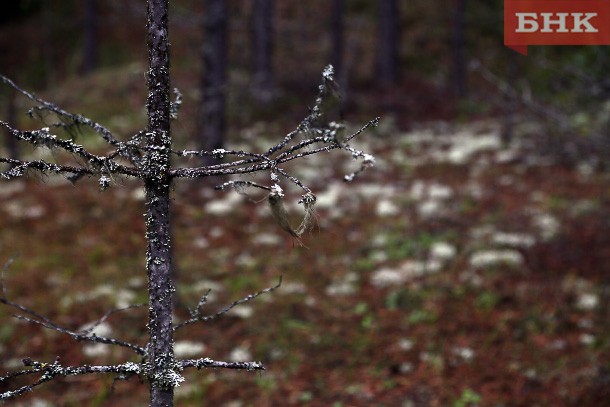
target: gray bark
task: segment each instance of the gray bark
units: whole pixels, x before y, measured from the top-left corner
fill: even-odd
[[[147,266],[149,301],[149,320],[148,324],[150,339],[147,347],[150,372],[150,403],[152,407],[173,406],[174,390],[176,383],[172,381],[175,364],[173,349],[172,303],[173,289],[171,278],[170,189],[170,166],[169,151],[171,147],[170,128],[170,95],[168,17],[168,0],[148,0],[147,38],[149,53],[148,90],[147,107],[148,113],[147,142],[148,150],[144,159],[146,199],[146,214]]]

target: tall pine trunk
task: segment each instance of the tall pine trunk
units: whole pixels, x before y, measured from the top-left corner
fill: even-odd
[[[150,406],[155,407],[173,406],[174,391],[173,372],[175,362],[173,348],[172,303],[173,288],[171,278],[172,261],[171,257],[170,210],[170,162],[169,155],[171,146],[170,125],[170,86],[169,63],[168,14],[168,0],[148,0],[147,9],[147,38],[150,65],[147,75],[148,88],[147,109],[148,115],[147,140],[147,151],[144,163],[147,173],[145,179],[146,201],[146,229],[147,251],[146,265],[148,274],[149,314],[148,328],[150,337],[147,350],[150,369]]]

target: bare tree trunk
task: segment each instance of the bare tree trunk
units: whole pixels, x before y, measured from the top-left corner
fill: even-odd
[[[345,52],[345,37],[344,33],[345,25],[345,0],[333,0],[331,11],[330,25],[331,35],[331,47],[329,59],[331,64],[333,65],[337,74],[338,82],[344,94],[347,93],[348,79],[348,68],[349,64],[344,64]]]
[[[261,102],[267,103],[272,100],[275,92],[274,88],[273,65],[273,23],[275,3],[274,0],[254,0],[254,4],[252,17],[254,70],[254,98]]]
[[[399,62],[398,58],[399,38],[399,23],[398,6],[396,0],[378,0],[378,43],[377,66],[377,79],[382,86],[391,86],[397,84],[399,77]]]
[[[226,101],[228,46],[228,2],[224,0],[206,0],[205,4],[203,57],[202,102],[199,118],[199,127],[202,148],[207,151],[222,148],[224,142],[226,127]],[[208,165],[216,163],[218,161],[209,155],[204,158],[204,163]]]
[[[175,361],[173,349],[172,298],[174,290],[171,279],[172,260],[171,256],[170,211],[170,168],[169,151],[171,147],[170,126],[170,86],[169,63],[168,14],[168,0],[148,0],[147,40],[149,51],[148,91],[147,106],[148,116],[147,151],[144,164],[147,172],[145,178],[146,200],[146,218],[147,264],[149,300],[149,341],[147,349],[150,369],[150,407],[164,407],[173,406],[175,381],[174,376]]]
[[[467,85],[465,47],[465,13],[467,0],[455,0],[455,5],[453,11],[452,22],[453,28],[452,37],[453,67],[453,91],[456,97],[461,98],[465,97],[467,93]]]
[[[98,26],[97,9],[96,0],[84,0],[84,8],[85,12],[84,21],[84,34],[83,57],[82,72],[86,74],[97,68],[98,44],[98,34],[97,30]]]

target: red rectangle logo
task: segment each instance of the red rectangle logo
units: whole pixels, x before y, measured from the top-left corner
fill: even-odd
[[[504,45],[527,56],[527,45],[610,45],[610,0],[504,0]]]

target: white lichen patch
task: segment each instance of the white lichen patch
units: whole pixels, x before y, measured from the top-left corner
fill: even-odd
[[[371,280],[371,284],[379,288],[381,288],[403,284],[407,278],[404,274],[400,268],[382,268],[372,273]]]
[[[436,242],[431,245],[430,250],[430,258],[435,259],[442,262],[450,260],[456,256],[457,250],[454,246],[446,242]]]
[[[485,134],[473,134],[472,129],[465,129],[450,136],[451,144],[448,150],[436,151],[433,157],[436,162],[448,162],[452,164],[461,165],[468,163],[472,156],[480,152],[487,151],[492,151],[501,148],[501,140],[497,132]]]
[[[396,268],[382,268],[373,272],[371,276],[371,284],[379,288],[381,288],[403,284],[414,279],[422,277],[428,274],[432,274],[440,271],[442,267],[442,263],[435,259],[431,259],[427,261],[407,260]]]
[[[432,183],[428,186],[427,195],[428,193],[428,198],[438,200],[444,200],[452,198],[454,194],[453,189],[449,186],[437,183]]]
[[[430,218],[437,215],[444,209],[444,205],[440,201],[431,199],[422,202],[418,204],[417,209],[417,213],[423,218]]]
[[[207,292],[209,289],[212,292],[218,291],[217,292],[223,291],[224,289],[223,285],[217,282],[212,280],[208,280],[200,279],[195,283],[190,286],[191,290],[195,292],[202,293]]]
[[[585,346],[589,346],[594,344],[596,339],[594,335],[586,333],[584,333],[580,335],[579,340],[581,344]]]
[[[561,225],[558,219],[551,215],[547,213],[536,213],[532,218],[532,224],[538,231],[543,240],[549,240],[555,237],[560,231]]]
[[[241,304],[243,305],[238,306],[234,308],[230,311],[230,315],[244,319],[247,319],[253,316],[254,312],[253,306]]]
[[[492,235],[491,240],[495,245],[504,246],[518,248],[528,248],[532,246],[536,243],[536,239],[531,235],[523,233],[517,233],[497,232]]]
[[[61,301],[61,305],[66,307],[71,305],[74,303],[82,303],[101,298],[106,297],[114,301],[116,308],[123,308],[134,304],[136,297],[136,293],[131,290],[123,288],[117,288],[110,284],[103,284],[96,287],[92,290],[88,292],[80,292],[73,295],[63,297]]]
[[[326,190],[318,194],[317,193],[316,207],[319,209],[327,209],[336,208],[339,200],[345,191],[346,188],[344,183],[332,182]]]
[[[251,361],[253,358],[249,348],[248,348],[244,346],[241,346],[234,348],[230,353],[228,357],[228,361],[238,362]]]
[[[596,294],[592,293],[582,293],[577,296],[576,302],[576,306],[578,309],[586,311],[593,310],[598,307],[599,303],[599,298]]]
[[[126,289],[119,289],[115,292],[114,296],[116,308],[124,308],[134,304],[136,298],[136,294],[134,291]]]
[[[428,218],[436,215],[445,209],[445,202],[454,196],[454,190],[449,186],[435,182],[431,183],[427,183],[418,179],[411,186],[407,194],[410,199],[416,202],[417,213],[424,218]]]
[[[326,294],[330,296],[344,296],[351,295],[357,292],[357,284],[359,280],[358,274],[353,272],[349,272],[332,282],[325,290]]]
[[[110,355],[110,346],[105,344],[99,343],[94,344],[87,344],[82,347],[82,351],[85,356],[92,358],[104,357]]]
[[[208,247],[209,246],[209,242],[208,241],[205,237],[199,236],[194,239],[193,239],[192,243],[194,247],[200,249],[204,249]]]
[[[478,251],[472,254],[469,259],[470,265],[475,268],[483,268],[501,265],[514,266],[514,267],[521,266],[524,262],[522,254],[515,250],[505,249],[507,250],[484,250]]]
[[[235,259],[235,261],[236,265],[247,268],[251,268],[255,266],[257,263],[257,259],[252,254],[245,252],[243,252],[238,255]]]
[[[111,326],[107,323],[103,322],[99,324],[88,334],[91,336],[95,335],[96,336],[107,337],[111,335],[113,331]],[[78,331],[82,332],[83,331],[89,331],[89,330],[92,326],[92,324],[87,324],[80,327]]]
[[[400,214],[400,209],[395,203],[388,199],[382,199],[377,202],[375,209],[376,216],[383,217],[394,216]]]
[[[10,217],[18,219],[36,219],[41,217],[45,215],[46,211],[44,207],[40,205],[25,205],[17,201],[9,201],[3,205],[3,209]]]
[[[130,199],[137,201],[144,201],[146,196],[145,189],[142,187],[136,187],[138,188],[134,188],[130,195]]]
[[[363,183],[353,185],[351,191],[356,194],[364,198],[369,199],[389,198],[393,197],[397,195],[397,190],[395,186],[391,185],[387,185],[376,183]]]
[[[223,216],[233,212],[239,204],[240,205],[243,201],[243,196],[234,191],[226,191],[224,197],[220,199],[216,199],[209,202],[204,206],[204,211],[208,214],[216,216]]]
[[[14,404],[14,407],[54,407],[57,405],[52,402],[39,398],[35,398],[33,399],[23,403],[18,403]]]
[[[473,349],[468,347],[454,347],[453,350],[454,355],[466,362],[470,362],[474,359],[475,355],[475,353]]]
[[[259,233],[254,235],[252,239],[252,243],[256,245],[270,246],[274,246],[279,244],[283,241],[277,234],[267,233]]]
[[[25,187],[25,183],[20,180],[13,180],[10,182],[0,182],[0,198],[6,198],[18,193],[24,191]]]
[[[175,356],[178,358],[190,358],[194,357],[199,356],[205,351],[206,347],[203,343],[199,342],[192,341],[186,340],[175,342],[173,347]]]
[[[398,348],[404,351],[409,351],[413,349],[414,345],[415,344],[413,340],[408,338],[400,338],[398,341]]]
[[[284,284],[283,282],[281,287],[277,292],[280,294],[305,294],[307,291],[307,287],[304,283],[300,282],[285,282]]]

